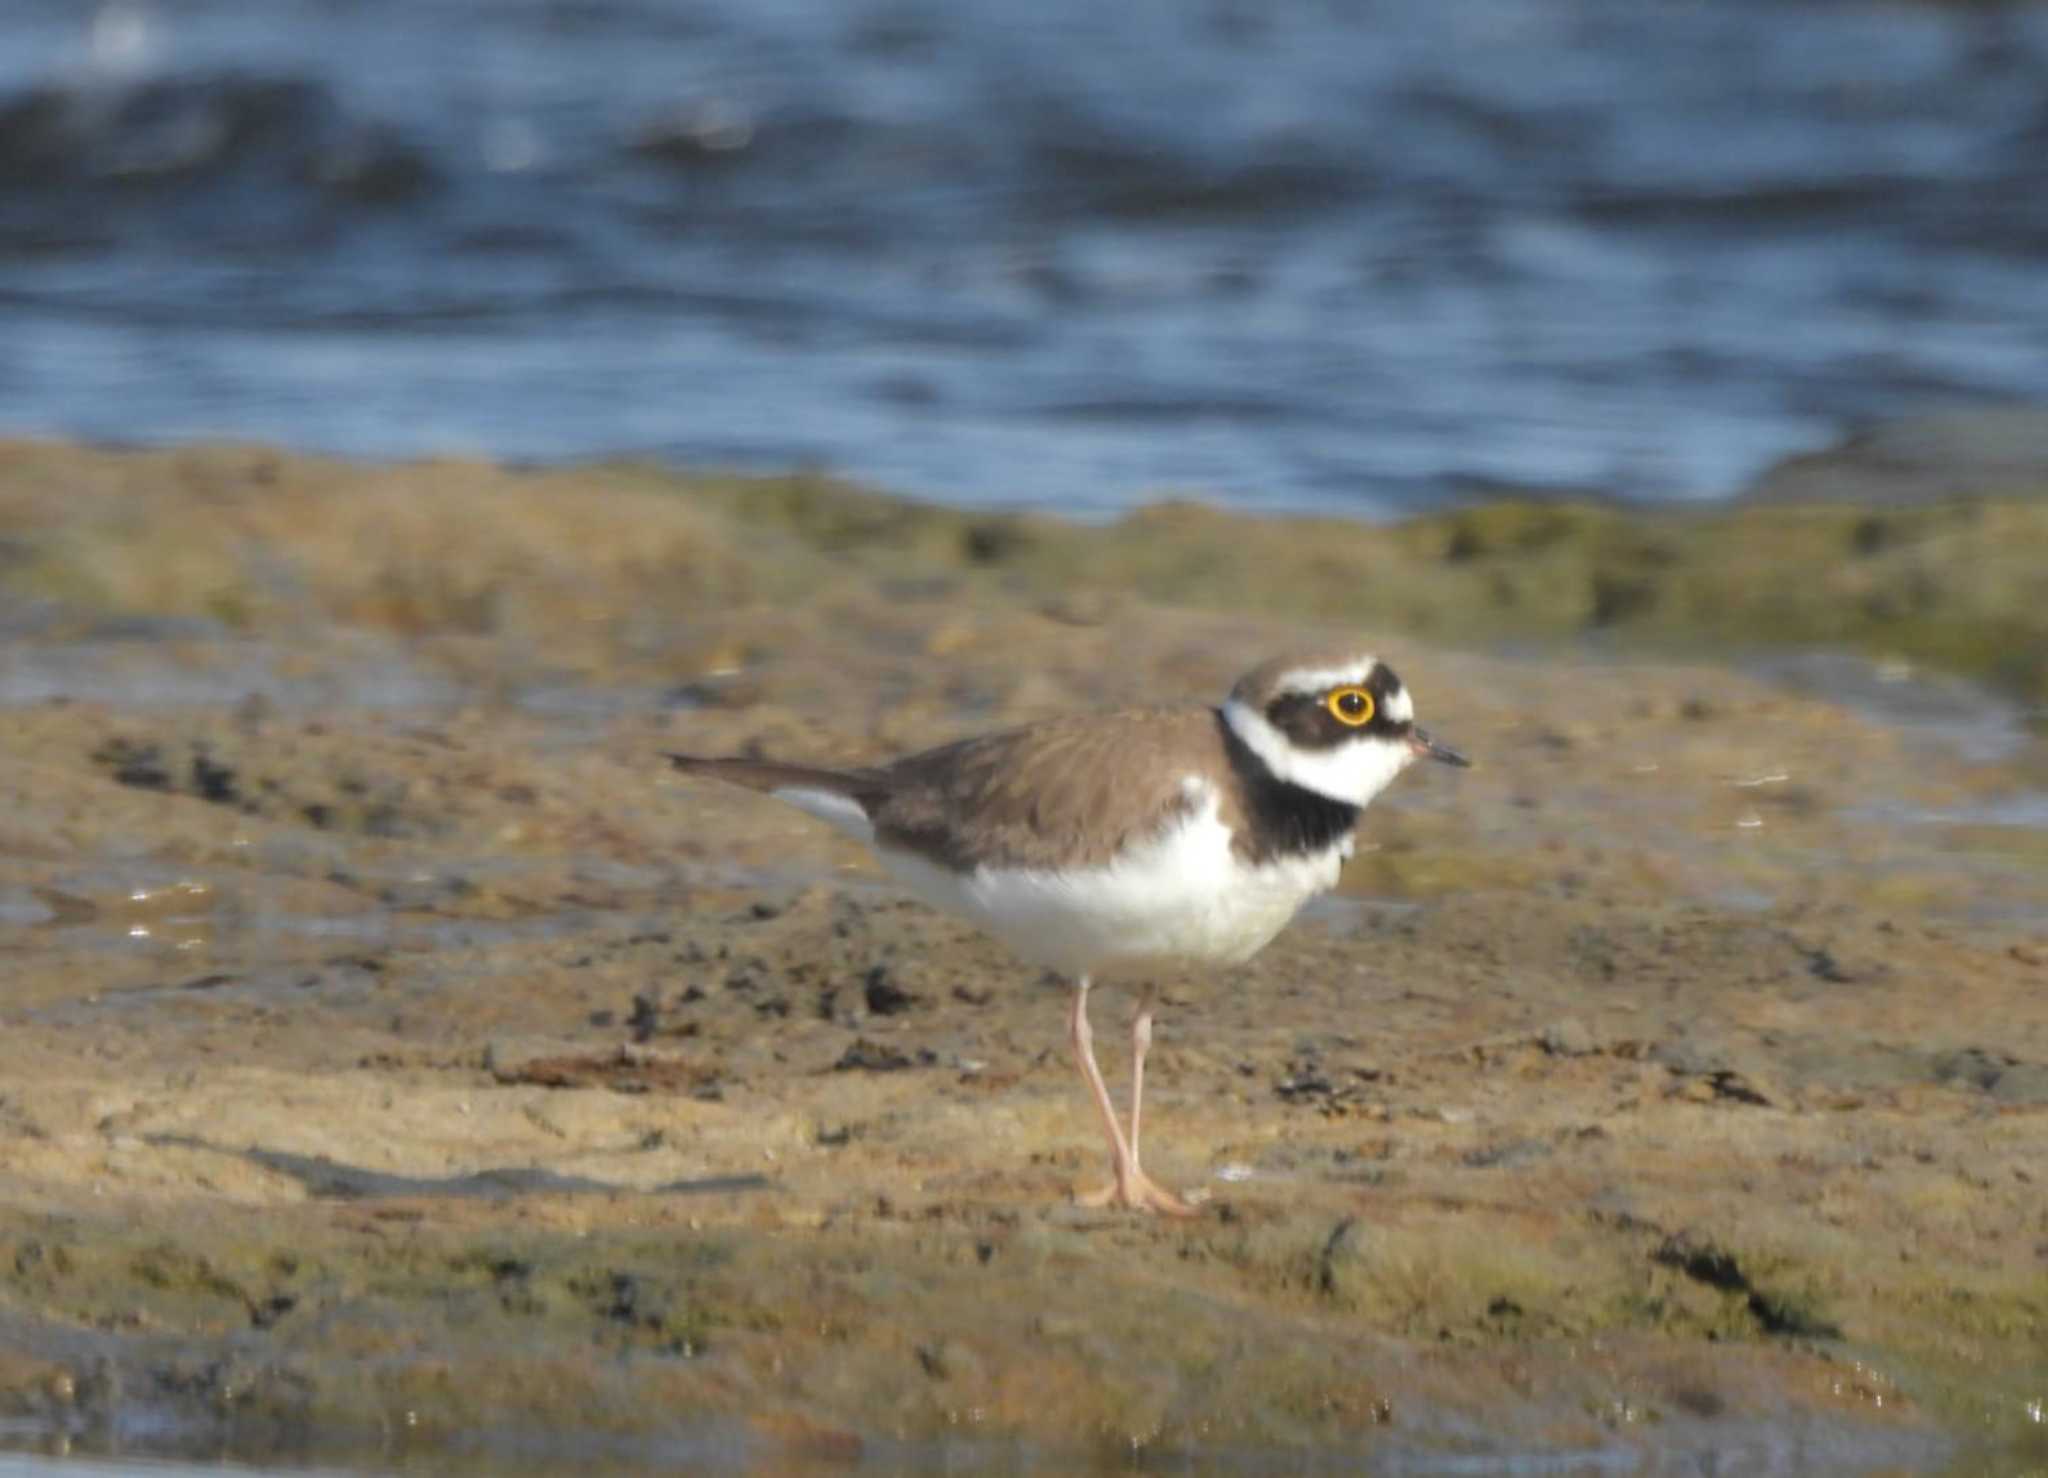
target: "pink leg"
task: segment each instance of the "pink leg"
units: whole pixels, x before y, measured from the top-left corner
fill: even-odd
[[[1087,979],[1083,976],[1076,981],[1070,1024],[1070,1041],[1111,1145],[1114,1180],[1099,1191],[1075,1197],[1084,1206],[1115,1206],[1179,1216],[1197,1215],[1197,1205],[1154,1183],[1138,1166],[1134,1140],[1126,1141],[1117,1121],[1110,1098],[1093,1054],[1092,1033],[1086,1015]],[[1133,1026],[1134,1062],[1133,1085],[1133,1131],[1137,1128],[1142,1086],[1143,1053],[1150,1040],[1150,994],[1148,990]]]
[[[1145,1059],[1152,1041],[1152,1023],[1155,989],[1149,982],[1143,988],[1131,1024],[1132,1052],[1132,1075],[1129,1144],[1130,1160],[1133,1171],[1141,1167],[1139,1146]]]
[[[1133,1158],[1116,1119],[1109,1094],[1093,1052],[1092,1032],[1086,1010],[1090,982],[1085,975],[1075,981],[1069,1027],[1070,1041],[1083,1077],[1089,1088],[1110,1145],[1112,1160],[1120,1181]]]

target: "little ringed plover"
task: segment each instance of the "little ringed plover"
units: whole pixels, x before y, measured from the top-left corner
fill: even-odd
[[[1470,761],[1416,726],[1411,696],[1390,667],[1369,653],[1337,652],[1276,658],[1245,673],[1220,707],[1155,708],[1059,717],[942,746],[870,768],[839,770],[745,758],[670,757],[677,768],[762,791],[826,820],[869,846],[884,866],[925,902],[969,919],[1028,961],[1050,967],[1073,981],[1069,1039],[1110,1146],[1113,1180],[1082,1202],[1186,1215],[1194,1205],[1152,1181],[1140,1168],[1139,1139],[1144,1064],[1152,1033],[1153,992],[1143,989],[1132,1024],[1133,1062],[1128,1135],[1120,1124],[1094,1056],[1086,1006],[1092,979],[1176,963],[1242,963],[1269,942],[1310,898],[1335,886],[1361,811],[1417,757],[1465,767]]]

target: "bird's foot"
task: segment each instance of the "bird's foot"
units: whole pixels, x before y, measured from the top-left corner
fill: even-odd
[[[1184,1197],[1156,1183],[1140,1169],[1133,1168],[1128,1174],[1120,1174],[1117,1179],[1095,1191],[1075,1195],[1075,1205],[1087,1208],[1119,1208],[1175,1217],[1192,1217],[1200,1214],[1202,1202],[1207,1199],[1207,1192],[1198,1191]]]

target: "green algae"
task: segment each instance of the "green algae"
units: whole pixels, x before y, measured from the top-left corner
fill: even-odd
[[[1876,1307],[1912,1312],[1880,1338],[1887,1367],[1914,1372],[1917,1400],[1934,1412],[1978,1411],[1986,1367],[2045,1347],[2048,1303],[2040,1286],[1942,1290],[1904,1277],[1842,1301],[1840,1275],[1791,1255],[1692,1241],[1676,1252],[1627,1221],[1520,1218],[1504,1228],[1498,1209],[1437,1207],[1410,1221],[1348,1217],[1328,1226],[1254,1214],[1173,1229],[1057,1218],[956,1227],[918,1217],[803,1230],[509,1224],[499,1215],[431,1221],[417,1204],[368,1202],[268,1215],[241,1228],[197,1215],[158,1222],[9,1213],[0,1227],[0,1311],[52,1324],[146,1338],[141,1378],[253,1434],[404,1428],[415,1442],[519,1422],[584,1430],[659,1433],[694,1417],[795,1404],[809,1422],[936,1439],[969,1414],[986,1435],[1032,1436],[1052,1411],[1069,1437],[1116,1445],[1346,1442],[1417,1411],[1412,1352],[1494,1359],[1514,1350],[1565,1380],[1585,1342],[1645,1340],[1664,1352],[1781,1349],[1816,1359]],[[1572,1376],[1596,1408],[1608,1402],[1592,1366]],[[989,1294],[1021,1276],[1034,1291],[1029,1299]],[[1639,1416],[1662,1408],[1631,1396]]]
[[[1674,653],[1826,646],[1927,665],[1985,681],[2036,703],[2048,695],[2048,501],[2030,489],[1905,508],[1750,503],[1697,511],[1510,499],[1383,524],[1239,515],[1189,503],[1148,506],[1106,526],[938,508],[810,475],[756,478],[691,475],[643,465],[605,465],[564,472],[511,472],[459,463],[376,469],[231,447],[126,454],[14,443],[0,462],[0,503],[15,507],[17,535],[0,589],[83,612],[210,617],[242,630],[302,619],[308,613],[417,635],[516,635],[544,654],[573,640],[637,652],[668,622],[829,589],[836,569],[916,581],[921,590],[1070,604],[1089,593],[1393,631],[1454,643],[1560,643],[1591,637]]]
[[[1255,518],[1184,503],[1144,508],[1105,528],[1079,527],[1040,517],[951,514],[813,480],[796,492],[786,482],[695,484],[672,482],[677,496],[709,501],[739,520],[776,527],[839,557],[942,562],[1002,574],[1032,592],[1096,585],[1171,604],[1218,607],[1465,641],[1558,641],[1598,633],[1669,651],[1837,645],[1959,672],[2035,699],[2048,697],[2048,505],[2040,497],[1964,498],[1920,508],[1875,511],[1840,505],[1731,507],[1704,512],[1510,500],[1378,525],[1319,519]]]

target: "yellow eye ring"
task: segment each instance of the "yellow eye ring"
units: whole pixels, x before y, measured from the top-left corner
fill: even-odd
[[[1371,721],[1376,711],[1375,701],[1369,690],[1356,686],[1346,686],[1335,689],[1327,696],[1326,703],[1328,710],[1339,722],[1352,727],[1363,726]]]

